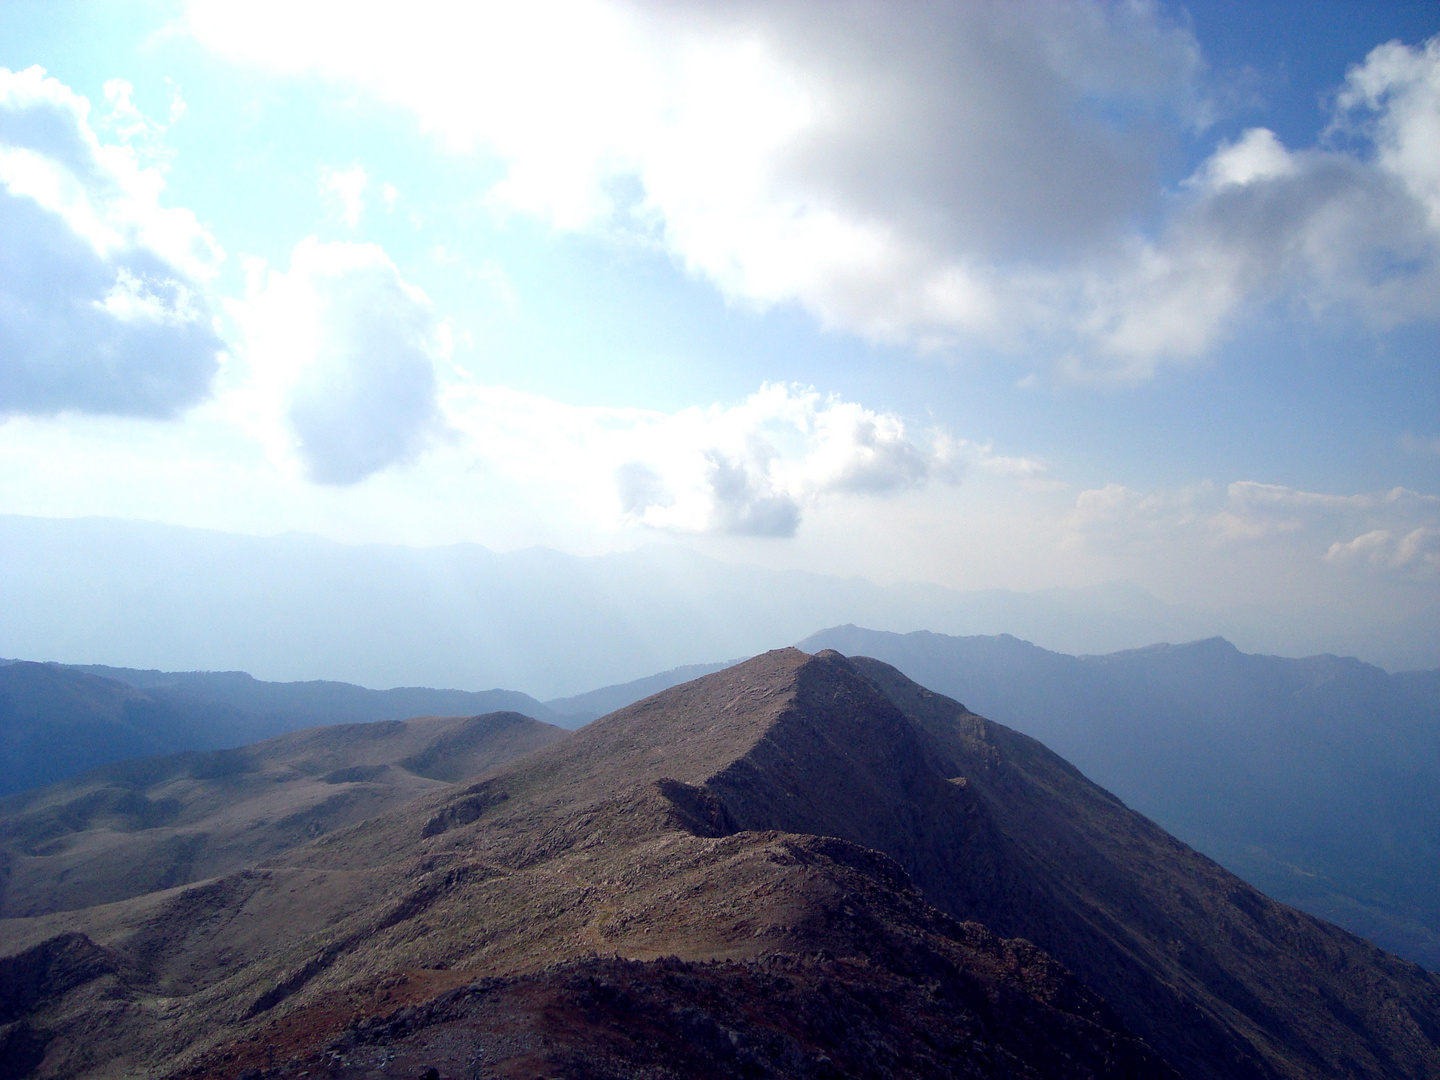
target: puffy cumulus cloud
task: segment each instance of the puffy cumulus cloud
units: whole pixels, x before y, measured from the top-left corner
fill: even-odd
[[[449,331],[423,292],[405,282],[382,248],[372,244],[322,243],[312,236],[295,247],[288,272],[252,266],[249,296],[233,308],[243,330],[251,380],[234,395],[249,409],[249,421],[278,455],[296,454],[309,478],[323,484],[351,485],[389,466],[413,460],[441,428],[436,363],[449,356]]]
[[[1344,153],[1321,151],[1290,152],[1266,129],[1253,129],[1232,145],[1222,147],[1192,180],[1182,205],[1158,240],[1133,239],[1122,256],[1086,271],[1077,321],[1093,346],[1067,363],[1067,370],[1078,377],[1133,381],[1150,377],[1161,362],[1202,357],[1224,336],[1237,316],[1265,302],[1289,302],[1312,314],[1333,311],[1379,329],[1440,316],[1440,231],[1431,220],[1431,212],[1383,162],[1368,162]]]
[[[1337,101],[1337,126],[1360,130],[1373,141],[1381,168],[1398,179],[1425,209],[1432,227],[1440,228],[1440,35],[1415,48],[1393,41],[1373,49],[1364,63],[1351,69]]]
[[[101,145],[89,121],[90,103],[36,67],[18,73],[0,69],[0,414],[50,414],[65,411],[168,417],[207,395],[221,347],[206,290],[222,252],[189,211],[160,206],[165,181],[156,167],[141,167],[131,145]],[[112,103],[134,121],[128,86],[112,86]]]
[[[430,4],[399,15],[319,0],[282,6],[291,35],[269,34],[272,19],[213,0],[191,0],[190,29],[213,48],[283,70],[316,71],[403,105],[453,146],[495,153],[506,172],[487,194],[491,205],[540,217],[559,229],[615,233],[656,245],[738,302],[802,305],[826,325],[926,348],[972,341],[1050,351],[1062,373],[1084,380],[1134,381],[1149,378],[1160,364],[1204,357],[1255,306],[1285,300],[1305,314],[1335,310],[1382,327],[1438,314],[1440,43],[1383,45],[1350,73],[1337,99],[1334,130],[1355,138],[1296,151],[1259,128],[1222,147],[1186,182],[1165,191],[1160,164],[1183,133],[1203,130],[1209,114],[1204,57],[1192,34],[1155,3],[1099,0],[1014,4],[936,3],[898,12],[877,0],[822,6],[795,0],[725,4],[563,0],[525,4]]]
[[[573,407],[507,390],[456,383],[444,392],[449,425],[464,434],[465,452],[523,481],[552,486],[570,481],[577,505],[587,506],[594,519],[683,533],[718,533],[786,537],[796,533],[806,508],[825,498],[882,496],[919,487],[934,479],[956,481],[969,460],[988,461],[989,451],[935,431],[911,432],[901,418],[809,390],[768,384],[741,403],[665,413]]]
[[[1209,549],[1221,551],[1260,546],[1292,552],[1298,563],[1432,577],[1440,570],[1440,498],[1398,487],[1386,492],[1339,495],[1312,492],[1244,480],[1220,489],[1210,484],[1154,493],[1141,493],[1117,484],[1082,492],[1077,499],[1071,522],[1077,537],[1114,548],[1175,550],[1180,534]]]
[[[456,145],[495,152],[507,170],[489,193],[491,204],[543,217],[559,229],[618,230],[648,238],[734,298],[759,304],[801,303],[826,323],[885,338],[943,343],[961,332],[1003,332],[1011,323],[1016,261],[1070,257],[1105,242],[1155,205],[1155,154],[1168,120],[1196,111],[1194,79],[1202,64],[1193,37],[1145,4],[937,4],[896,16],[880,3],[626,4],[581,0],[528,4],[432,4],[398,15],[326,3],[285,3],[282,15],[294,34],[271,35],[265,14],[197,0],[188,15],[191,30],[214,49],[286,70],[311,70],[358,85],[412,109],[423,124]]]

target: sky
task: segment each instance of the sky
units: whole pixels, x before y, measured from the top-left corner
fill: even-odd
[[[1261,608],[1276,619],[1423,619],[1440,594],[1440,3],[693,3],[34,2],[3,0],[0,20],[0,513],[52,517],[110,516],[260,535],[299,531],[352,543],[542,545],[578,555],[674,544],[737,563],[968,588],[1033,590],[1131,581],[1168,602],[1219,611]]]

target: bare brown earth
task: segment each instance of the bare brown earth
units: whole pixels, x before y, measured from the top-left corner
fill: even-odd
[[[0,989],[0,1023],[0,1080],[5,1076],[664,1077],[1440,1077],[1440,979],[1329,925],[1272,902],[1126,808],[1036,742],[973,715],[878,662],[782,649],[638,703],[532,755],[266,858],[256,868],[111,904],[0,921]]]
[[[335,829],[348,826],[564,738],[566,732],[515,713],[495,713],[474,717],[426,717],[412,720],[330,726],[292,733],[239,749],[173,755],[106,766],[72,780],[0,800],[0,918],[22,917],[107,903],[235,871],[280,854]]]

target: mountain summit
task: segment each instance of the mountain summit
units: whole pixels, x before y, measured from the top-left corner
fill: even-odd
[[[3,1038],[49,1076],[97,1076],[129,1071],[197,1077],[279,1076],[604,1077],[877,1076],[1209,1078],[1440,1077],[1440,979],[1326,923],[1274,903],[1123,805],[1037,742],[981,718],[875,660],[777,650],[629,706],[542,750],[229,876],[98,908],[0,922]]]

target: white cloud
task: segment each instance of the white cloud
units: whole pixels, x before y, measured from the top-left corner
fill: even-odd
[[[1263,548],[1281,553],[1296,566],[1318,570],[1323,566],[1433,578],[1440,569],[1440,498],[1404,489],[1346,495],[1309,492],[1282,486],[1241,480],[1221,489],[1209,484],[1145,494],[1116,484],[1079,493],[1071,521],[1076,536],[1088,544],[1132,551],[1148,549],[1165,553],[1166,559],[1184,564],[1179,552],[1188,545],[1192,550],[1207,549],[1220,558],[1233,557],[1243,549]]]
[[[296,454],[310,480],[328,484],[353,484],[387,467],[414,460],[440,428],[435,364],[449,355],[448,329],[422,291],[406,283],[382,249],[370,244],[321,243],[313,236],[295,246],[288,272],[254,267],[249,298],[233,307],[244,334],[251,381],[235,395],[253,427],[280,458]]]
[[[161,207],[164,179],[155,167],[142,167],[131,145],[101,145],[89,123],[89,103],[36,67],[18,73],[0,69],[0,413],[46,414],[65,410],[167,417],[207,395],[221,346],[209,311],[208,284],[223,253],[188,210]],[[106,87],[118,113],[139,124],[126,84]]]
[[[1432,228],[1440,229],[1440,35],[1415,48],[1394,41],[1373,49],[1364,63],[1351,68],[1338,99],[1337,126],[1361,130],[1373,140],[1381,169],[1400,180],[1415,199],[1426,208]]]
[[[1415,569],[1428,571],[1432,574],[1440,570],[1440,529],[1420,527],[1399,536],[1386,529],[1377,529],[1363,534],[1348,542],[1336,542],[1327,550],[1326,560],[1339,563],[1363,562],[1383,570]]]
[[[623,234],[657,245],[737,302],[802,305],[826,325],[926,348],[971,341],[1050,350],[1073,378],[1132,381],[1206,354],[1256,305],[1285,299],[1310,312],[1336,310],[1382,327],[1440,314],[1440,44],[1383,46],[1347,76],[1336,118],[1359,136],[1357,150],[1290,150],[1264,128],[1222,146],[1179,191],[1162,191],[1159,163],[1182,130],[1198,130],[1208,117],[1204,61],[1193,35],[1152,2],[933,4],[900,15],[888,4],[570,2],[425,5],[401,18],[326,2],[284,3],[289,35],[270,34],[271,18],[213,0],[192,0],[189,26],[211,48],[285,71],[314,71],[403,105],[454,147],[495,153],[507,171],[486,195],[492,206],[540,217],[557,229]]]
[[[211,48],[286,70],[316,70],[412,108],[422,124],[456,146],[486,149],[504,160],[508,172],[488,193],[491,204],[540,216],[559,229],[620,230],[650,238],[736,299],[761,304],[799,302],[829,324],[899,340],[949,340],[958,332],[1004,330],[1015,260],[1088,250],[1152,205],[1157,117],[1191,110],[1199,53],[1191,36],[1142,5],[939,5],[901,20],[884,4],[853,4],[837,9],[804,4],[610,4],[580,0],[570,3],[429,5],[396,18],[323,3],[284,5],[288,35],[271,35],[263,7],[243,14],[223,3],[193,3],[189,26]]]
[[[1374,164],[1347,153],[1317,150],[1289,152],[1268,129],[1253,129],[1232,145],[1221,146],[1188,183],[1188,191],[1158,239],[1133,238],[1123,255],[1087,271],[1080,321],[1093,347],[1069,365],[1077,377],[1134,380],[1148,378],[1162,361],[1202,357],[1225,335],[1238,315],[1270,301],[1287,301],[1312,314],[1334,311],[1381,329],[1440,315],[1440,217],[1410,190],[1417,186],[1391,169],[1383,153]]]
[[[357,227],[365,208],[364,194],[370,178],[362,166],[356,164],[342,170],[321,168],[318,183],[319,191],[339,218],[353,229]],[[382,192],[388,207],[392,206],[396,196],[395,189],[387,184]]]
[[[795,534],[807,509],[828,498],[873,498],[920,487],[933,479],[958,480],[963,459],[984,454],[937,431],[911,432],[900,418],[802,388],[768,385],[738,404],[661,413],[570,406],[530,395],[456,381],[444,392],[447,424],[462,435],[456,450],[519,482],[564,489],[592,520],[616,529],[638,526],[671,532],[782,536]]]

